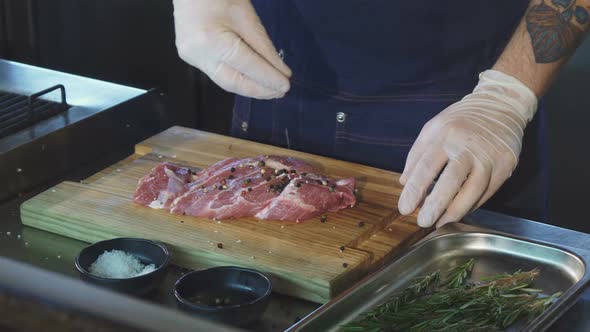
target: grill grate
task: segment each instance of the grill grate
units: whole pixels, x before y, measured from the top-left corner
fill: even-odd
[[[61,85],[57,85],[29,96],[21,95],[0,91],[0,138],[7,136],[57,114],[65,111],[70,108],[65,99],[65,88]],[[40,99],[37,97],[60,88],[61,92],[62,102],[60,103]]]

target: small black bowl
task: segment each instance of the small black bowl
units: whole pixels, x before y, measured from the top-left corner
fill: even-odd
[[[208,269],[190,272],[181,277],[175,284],[174,292],[177,302],[182,309],[202,316],[211,320],[242,327],[254,323],[260,319],[265,311],[269,301],[272,290],[272,284],[269,278],[258,271],[237,267],[216,267]]]
[[[86,247],[79,253],[75,260],[75,265],[80,274],[81,279],[116,291],[139,296],[144,295],[152,291],[163,278],[170,261],[170,254],[166,247],[161,244],[151,240],[135,238],[115,238],[113,239],[97,242]],[[114,249],[124,251],[135,256],[145,265],[154,264],[156,268],[151,272],[140,276],[128,278],[108,278],[96,276],[91,274],[89,269],[93,262],[103,253]]]

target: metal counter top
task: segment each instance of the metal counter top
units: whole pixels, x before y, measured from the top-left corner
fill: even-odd
[[[0,204],[0,255],[72,277],[78,277],[74,265],[74,258],[86,243],[32,228],[22,226],[19,215],[19,207],[22,202],[37,193],[36,191]],[[478,211],[466,218],[465,222],[471,224],[537,240],[583,249],[590,250],[590,235],[544,224],[485,211]],[[258,331],[283,331],[296,321],[318,308],[318,304],[279,295],[274,295],[262,321],[252,329]],[[579,301],[549,330],[554,331],[590,331],[590,316],[586,313],[590,311],[590,289],[586,289]],[[163,285],[153,294],[145,299],[149,302],[163,305],[167,307],[176,308],[171,290],[172,284],[184,272],[181,268],[171,267]],[[69,176],[67,180],[81,179],[96,170],[87,169]],[[56,183],[65,180],[60,178]],[[94,168],[101,168],[95,164]]]

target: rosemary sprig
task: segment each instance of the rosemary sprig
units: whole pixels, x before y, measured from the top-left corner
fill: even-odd
[[[437,285],[440,279],[440,272],[438,270],[427,275],[413,279],[413,282],[400,293],[394,295],[386,300],[386,302],[376,307],[372,310],[366,313],[365,316],[375,318],[388,314],[392,314],[397,312],[401,306],[415,300],[426,293],[431,287]],[[356,331],[355,329],[351,329],[348,331]]]
[[[466,281],[474,265],[474,260],[470,260],[465,263],[448,271],[448,278],[443,284],[438,284],[440,272],[436,271],[421,278],[417,278],[409,287],[369,312],[361,316],[359,320],[343,326],[345,331],[455,331],[460,332],[485,330],[490,331],[505,329],[521,318],[531,320],[541,314],[560,294],[542,298],[538,296],[539,291],[528,287],[540,274],[539,269],[496,276],[483,283],[473,285]],[[432,290],[435,283],[438,289]]]
[[[465,282],[469,276],[474,266],[475,260],[472,258],[465,263],[454,268],[449,270],[447,279],[444,284],[448,288],[456,288],[464,285]]]

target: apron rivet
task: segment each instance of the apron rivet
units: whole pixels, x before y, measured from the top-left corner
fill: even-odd
[[[346,117],[346,114],[342,112],[338,112],[336,116],[337,121],[341,123],[345,121]]]
[[[244,132],[246,132],[248,128],[248,124],[245,120],[243,123],[242,121],[241,127]]]

